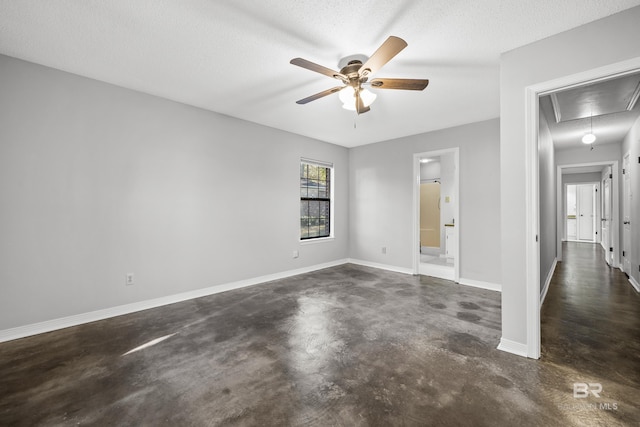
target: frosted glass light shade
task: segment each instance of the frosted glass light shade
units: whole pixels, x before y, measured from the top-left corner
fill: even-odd
[[[587,133],[589,134],[585,134],[582,138],[582,142],[585,144],[591,144],[596,141],[596,136],[592,133]]]
[[[347,86],[339,92],[339,99],[343,104],[343,108],[349,110],[354,111],[356,110],[355,101],[355,89],[351,86]],[[377,95],[373,93],[366,89],[360,89],[360,95],[364,105],[366,107],[370,106],[374,101],[376,99]]]

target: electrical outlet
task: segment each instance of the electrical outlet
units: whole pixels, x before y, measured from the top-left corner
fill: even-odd
[[[134,283],[134,274],[132,273],[128,273],[126,274],[125,283],[127,285],[133,285]]]
[[[299,252],[298,250],[294,250],[292,255],[294,259],[295,258],[298,258],[299,256]]]
[[[386,254],[387,253],[387,249],[386,247],[382,247],[382,254]]]

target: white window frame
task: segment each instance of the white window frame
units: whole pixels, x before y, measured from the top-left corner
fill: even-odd
[[[300,213],[298,213],[298,222],[299,244],[304,245],[333,241],[335,237],[334,235],[335,231],[335,189],[336,185],[335,176],[335,167],[333,163],[329,162],[306,158],[301,158],[298,167],[298,171],[303,163],[329,168],[330,172],[330,189],[329,193],[330,211],[329,219],[330,223],[330,231],[329,236],[321,237],[307,238],[303,239],[301,234],[300,223]],[[300,195],[299,184],[298,187],[298,200],[300,200]],[[299,171],[298,173],[298,181],[300,178]],[[298,203],[298,211],[300,210],[300,206]]]

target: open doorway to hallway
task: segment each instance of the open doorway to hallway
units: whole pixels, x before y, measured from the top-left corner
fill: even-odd
[[[610,202],[596,203],[594,209],[600,209],[602,217],[595,226],[603,245],[602,257],[613,267],[620,268],[621,243],[619,199],[622,195],[619,183],[620,178],[618,164],[622,159],[623,146],[636,144],[634,136],[640,129],[640,107],[637,102],[640,91],[640,74],[638,68],[626,69],[621,63],[599,71],[584,74],[579,77],[567,77],[527,88],[527,147],[531,154],[528,160],[529,173],[527,182],[529,207],[527,221],[535,233],[527,237],[528,258],[527,271],[538,273],[527,279],[527,328],[528,356],[538,358],[540,349],[540,324],[539,309],[544,300],[558,262],[562,261],[562,236],[566,241],[567,215],[562,208],[566,202],[563,192],[562,168],[597,166],[599,176],[589,181],[601,185],[600,190],[608,192]],[[556,224],[549,212],[556,211]],[[553,166],[558,169],[554,184]],[[603,230],[604,218],[610,222]],[[554,209],[552,201],[555,196],[557,203]],[[608,165],[608,171],[602,168],[603,163]],[[557,242],[556,246],[549,245],[553,241]],[[576,241],[580,237],[576,229]]]
[[[415,186],[414,184],[415,239],[414,273],[421,274],[455,281],[459,281],[459,221],[457,221],[459,209],[458,190],[459,175],[458,160],[459,150],[458,148],[421,153],[414,155]]]

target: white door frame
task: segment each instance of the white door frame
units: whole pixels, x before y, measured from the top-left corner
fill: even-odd
[[[621,184],[623,201],[622,202],[623,210],[621,215],[623,218],[622,234],[623,238],[622,251],[626,250],[626,256],[620,258],[620,269],[630,277],[632,277],[631,270],[631,264],[629,260],[631,249],[631,226],[623,223],[631,220],[631,184],[629,176],[630,162],[631,158],[630,155],[630,151],[628,151],[622,155],[622,166],[625,167],[625,160],[627,163],[627,169],[623,175]],[[626,210],[629,214],[629,218],[625,217]],[[627,180],[629,180],[629,186],[627,189]],[[628,261],[628,265],[625,265],[625,261]]]
[[[539,114],[539,96],[562,89],[572,88],[637,72],[640,68],[640,57],[635,58],[529,86],[525,88],[525,200],[526,206],[525,261],[526,284],[527,356],[536,359],[540,357],[540,274],[539,270],[540,258],[540,250],[538,242],[539,230],[539,176],[538,165],[539,161],[538,144]]]
[[[613,224],[612,220],[613,216],[613,177],[612,168],[611,166],[607,168],[608,175],[603,179],[601,177],[601,187],[602,191],[601,198],[601,219],[605,219],[608,223],[606,227],[607,231],[607,239],[604,239],[604,231],[602,225],[606,222],[601,222],[601,238],[600,242],[601,246],[605,252],[605,260],[608,265],[613,266],[613,257],[614,253],[609,248],[613,247],[612,240],[612,232]],[[608,197],[605,197],[605,191],[608,182]],[[608,209],[609,215],[606,217],[604,216]]]
[[[585,185],[591,186],[593,188],[599,193],[601,185],[599,181],[589,182],[571,182],[565,183],[562,187],[562,192],[561,196],[563,205],[559,205],[563,211],[564,218],[563,227],[564,229],[562,234],[568,242],[569,241],[566,229],[567,211],[566,213],[567,191],[567,187],[571,185],[578,187]],[[598,225],[601,217],[599,204],[601,199],[600,194],[598,194],[593,197],[593,218],[594,216],[593,225],[593,240],[588,241],[579,239],[579,223],[577,222],[577,232],[576,239],[571,241],[597,243],[598,241]],[[579,198],[576,193],[576,202]],[[578,211],[580,206],[576,206]],[[559,227],[557,230],[561,230]],[[562,259],[558,259],[559,262]],[[576,218],[577,221],[580,219]]]
[[[420,214],[420,158],[433,157],[453,153],[454,157],[454,192],[453,196],[455,201],[454,212],[455,226],[456,230],[455,234],[454,269],[454,278],[455,282],[459,282],[460,278],[460,236],[461,224],[459,212],[460,208],[459,188],[460,182],[459,151],[459,147],[444,149],[418,153],[413,153],[413,218],[412,222],[413,226],[412,252],[413,256],[413,275],[419,275],[420,253],[420,232],[419,228]]]
[[[617,266],[619,257],[619,231],[619,179],[619,160],[613,161],[604,161],[584,163],[558,165],[556,174],[557,200],[557,206],[562,207],[558,209],[557,226],[557,230],[564,230],[564,217],[562,177],[562,169],[569,168],[579,167],[602,166],[603,168],[607,166],[611,167],[612,180],[611,181],[611,195],[612,199],[610,233],[611,246],[614,248],[612,259],[612,266]],[[562,244],[564,232],[558,233],[556,255],[558,262],[562,261]],[[602,191],[602,185],[600,184],[600,191]],[[602,211],[600,211],[600,218],[602,215]],[[600,194],[601,199],[603,194]]]

